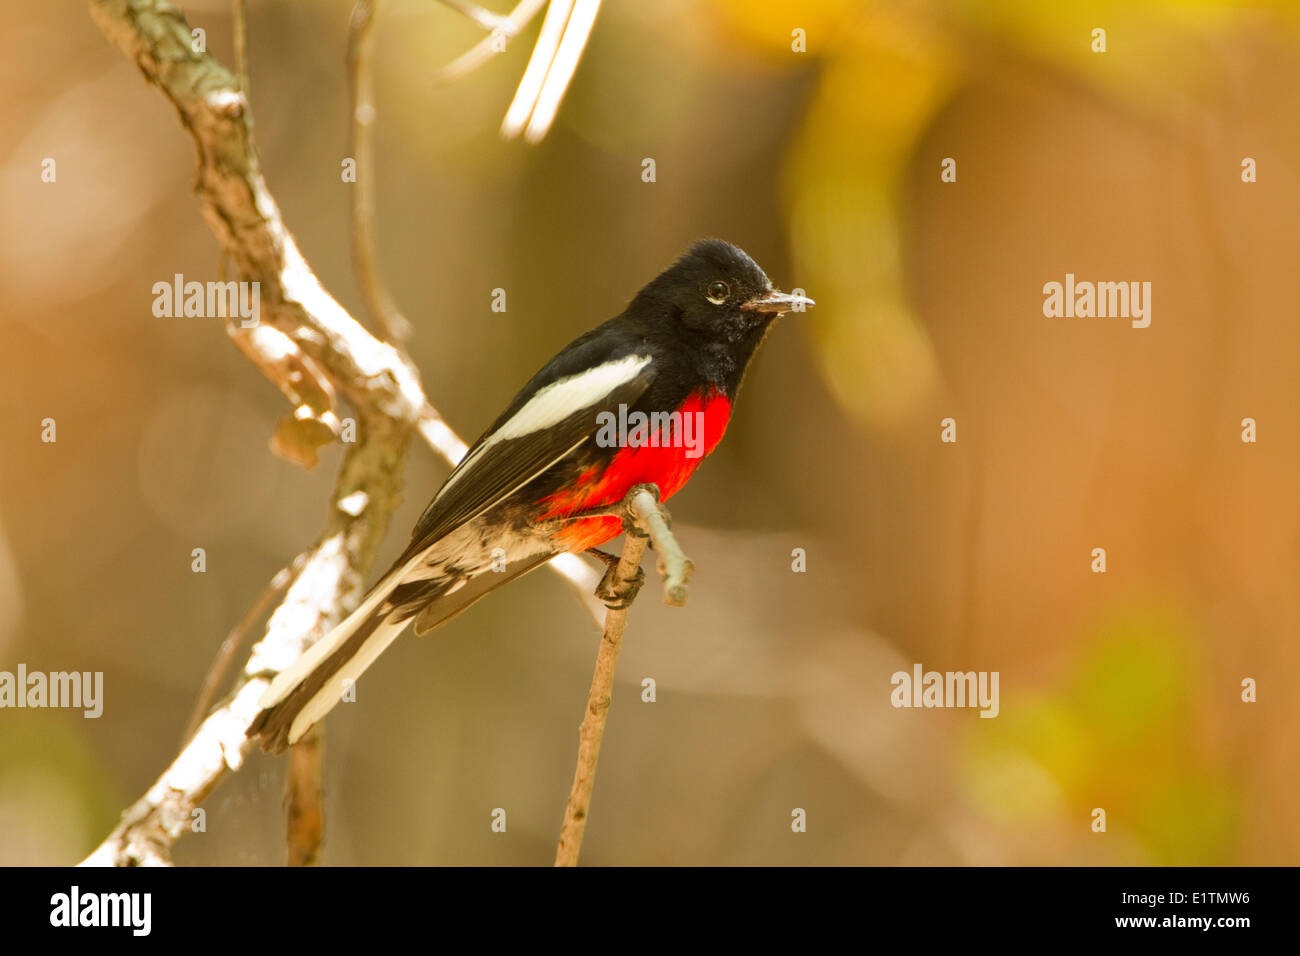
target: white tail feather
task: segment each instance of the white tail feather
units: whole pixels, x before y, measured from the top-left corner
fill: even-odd
[[[379,610],[381,605],[407,574],[421,562],[423,556],[417,555],[400,568],[394,569],[373,588],[358,607],[341,622],[309,648],[287,668],[277,675],[259,701],[260,708],[267,710],[286,699],[299,684],[338,649]],[[398,624],[380,624],[353,657],[308,702],[295,718],[290,729],[290,743],[294,743],[308,729],[339,702],[344,688],[342,681],[346,678],[354,681],[400,633],[406,626],[405,622]]]
[[[329,678],[293,719],[288,738],[290,744],[296,743],[307,730],[325,716],[340,702],[345,691],[378,657],[408,625],[409,620],[393,624],[385,623],[376,628],[357,651],[338,672]]]

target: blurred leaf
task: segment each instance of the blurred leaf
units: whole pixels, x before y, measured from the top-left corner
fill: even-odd
[[[1178,613],[1153,607],[1132,607],[1113,613],[1085,640],[1086,651],[1059,693],[1007,696],[992,727],[977,725],[968,734],[962,762],[964,787],[978,808],[1001,823],[1052,825],[1065,817],[1081,821],[1093,806],[1108,810],[1108,828],[1137,838],[1155,863],[1221,864],[1237,817],[1238,797],[1221,768],[1203,766],[1196,748],[1188,744],[1190,703],[1195,693],[1194,633]]]
[[[4,734],[0,734],[0,865],[69,865],[75,863],[115,822],[122,805],[113,780],[94,759],[75,721],[62,714],[46,710],[7,712]]]
[[[819,55],[838,42],[847,19],[863,6],[860,0],[806,0],[797,4],[784,0],[717,0],[715,7],[730,32],[752,46],[777,58],[788,57],[792,52],[792,30],[803,29],[809,55]]]
[[[1168,614],[1141,608],[1109,619],[1098,631],[1077,676],[1071,699],[1079,715],[1098,733],[1109,747],[1134,747],[1151,738],[1162,738],[1188,709],[1189,651],[1191,636],[1187,627]]]

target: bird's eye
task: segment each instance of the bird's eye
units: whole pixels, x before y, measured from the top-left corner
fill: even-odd
[[[715,305],[719,305],[726,301],[730,291],[727,283],[720,281],[714,281],[709,286],[707,290],[706,296],[709,301]]]

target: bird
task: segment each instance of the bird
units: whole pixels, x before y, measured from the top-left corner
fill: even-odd
[[[630,598],[613,587],[615,557],[598,549],[624,530],[617,515],[581,516],[617,505],[638,484],[655,484],[663,501],[677,493],[724,436],[745,371],[778,316],[815,305],[805,294],[781,292],[747,253],[722,239],[700,239],[634,296],[623,312],[574,340],[550,360],[525,385],[452,470],[415,525],[407,547],[349,615],[273,678],[246,733],[275,754],[295,743],[342,699],[343,694],[412,621],[416,635],[434,630],[487,594],[561,553],[589,552],[609,569],[596,594],[615,608]]]

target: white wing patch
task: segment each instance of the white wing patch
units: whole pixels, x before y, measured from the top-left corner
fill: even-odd
[[[596,404],[617,387],[635,378],[651,361],[651,356],[634,354],[587,370],[552,383],[541,389],[499,429],[488,437],[471,456],[460,463],[455,474],[446,482],[439,493],[438,498],[468,471],[472,462],[493,445],[503,441],[519,438],[555,425],[579,409]]]

